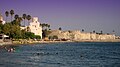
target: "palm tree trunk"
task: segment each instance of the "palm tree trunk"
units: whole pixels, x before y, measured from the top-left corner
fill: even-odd
[[[28,19],[28,26],[30,22],[29,21]]]
[[[12,15],[11,17],[11,23],[12,21]]]
[[[24,20],[24,27],[25,25],[25,18]]]
[[[7,16],[6,18],[6,24],[7,22]]]

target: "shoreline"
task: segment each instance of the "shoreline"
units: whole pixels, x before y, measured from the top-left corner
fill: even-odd
[[[30,45],[39,43],[37,44],[43,44],[56,43],[63,43],[76,42],[120,42],[120,39],[116,39],[114,40],[79,40],[65,41],[35,41],[27,40],[13,41],[12,44],[2,44],[5,45],[20,45],[29,44]],[[1,44],[0,46],[2,46]]]
[[[112,40],[111,39],[109,40],[75,40],[78,42],[120,42],[120,39],[116,39]]]
[[[113,40],[78,40],[66,41],[13,41],[13,45],[17,45],[21,44],[19,45],[28,44],[34,44],[38,43],[39,44],[43,44],[48,43],[46,44],[53,43],[63,43],[76,42],[120,42],[120,39],[117,39]]]

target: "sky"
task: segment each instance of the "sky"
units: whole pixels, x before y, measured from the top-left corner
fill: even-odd
[[[80,30],[84,29],[86,33],[87,32],[92,32],[94,29],[97,32],[103,31],[103,33],[112,33],[113,29],[115,31],[116,35],[120,35],[120,0],[0,0],[0,12],[4,18],[5,20],[5,11],[10,11],[12,8],[15,12],[15,14],[19,14],[21,17],[23,13],[31,15],[33,17],[38,17],[41,24],[42,23],[47,23],[51,25],[51,29],[58,29],[60,26],[62,29],[63,30]]]

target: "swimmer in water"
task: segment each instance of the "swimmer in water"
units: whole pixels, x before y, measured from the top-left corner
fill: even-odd
[[[9,51],[7,52],[15,52],[15,48],[11,48],[7,50]]]

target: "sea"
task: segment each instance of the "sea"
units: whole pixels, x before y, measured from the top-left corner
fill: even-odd
[[[18,45],[14,45],[0,46],[0,67],[120,67],[120,42],[114,42],[116,43],[110,42],[74,42],[72,43],[53,43],[35,44],[30,44]]]

